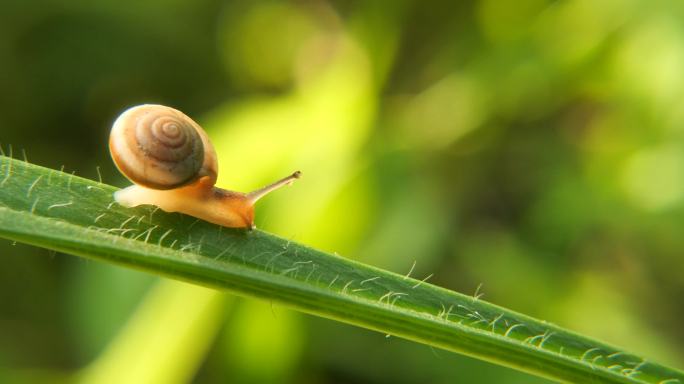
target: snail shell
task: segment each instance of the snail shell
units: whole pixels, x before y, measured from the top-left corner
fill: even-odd
[[[163,190],[172,189],[192,183],[202,177],[209,176],[208,184],[215,185],[218,169],[215,151],[203,129],[195,122],[183,113],[173,108],[161,105],[147,104],[133,107],[127,110],[117,118],[112,128],[109,145],[113,160],[121,172],[134,183],[145,187]]]

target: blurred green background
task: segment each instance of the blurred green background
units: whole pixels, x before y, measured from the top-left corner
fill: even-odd
[[[219,186],[246,191],[301,168],[304,179],[264,200],[257,209],[257,226],[282,236],[403,274],[420,278],[433,274],[429,282],[468,294],[481,292],[487,300],[626,348],[674,367],[684,368],[684,234],[684,3],[676,0],[360,1],[225,2],[216,0],[168,1],[2,0],[0,15],[0,141],[4,150],[32,162],[97,179],[99,166],[104,181],[121,187],[127,184],[110,161],[106,143],[111,123],[127,106],[157,102],[181,109],[207,128],[220,159]],[[541,383],[548,382],[512,370],[361,329],[296,313],[272,303],[249,300],[2,240],[0,250],[0,382],[50,381],[200,383]]]

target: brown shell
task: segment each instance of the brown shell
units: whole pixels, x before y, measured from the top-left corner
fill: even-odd
[[[119,169],[126,177],[136,184],[155,189],[171,189],[191,183],[200,177],[207,176],[211,178],[211,186],[215,183],[218,170],[215,151],[203,129],[186,115],[176,109],[161,105],[146,104],[130,108],[121,114],[114,123],[110,135],[109,145],[112,158]]]

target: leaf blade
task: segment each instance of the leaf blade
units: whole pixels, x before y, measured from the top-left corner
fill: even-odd
[[[261,231],[248,232],[223,228],[182,215],[162,212],[149,207],[123,208],[111,201],[114,187],[0,156],[0,199],[0,236],[38,246],[127,266],[202,285],[228,290],[242,295],[275,300],[308,313],[352,324],[468,355],[557,380],[626,383],[684,381],[683,372],[652,363],[619,349],[515,312],[417,280],[322,252]]]

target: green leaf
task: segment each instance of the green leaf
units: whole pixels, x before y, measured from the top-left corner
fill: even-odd
[[[684,373],[646,360],[638,356],[547,323],[431,284],[319,251],[258,230],[252,232],[222,228],[181,214],[162,212],[152,207],[124,208],[112,201],[114,187],[68,174],[0,156],[0,236],[38,246],[122,265],[206,286],[228,290],[241,295],[274,300],[308,313],[344,322],[489,361],[552,379],[564,381],[606,383],[684,383]]]

